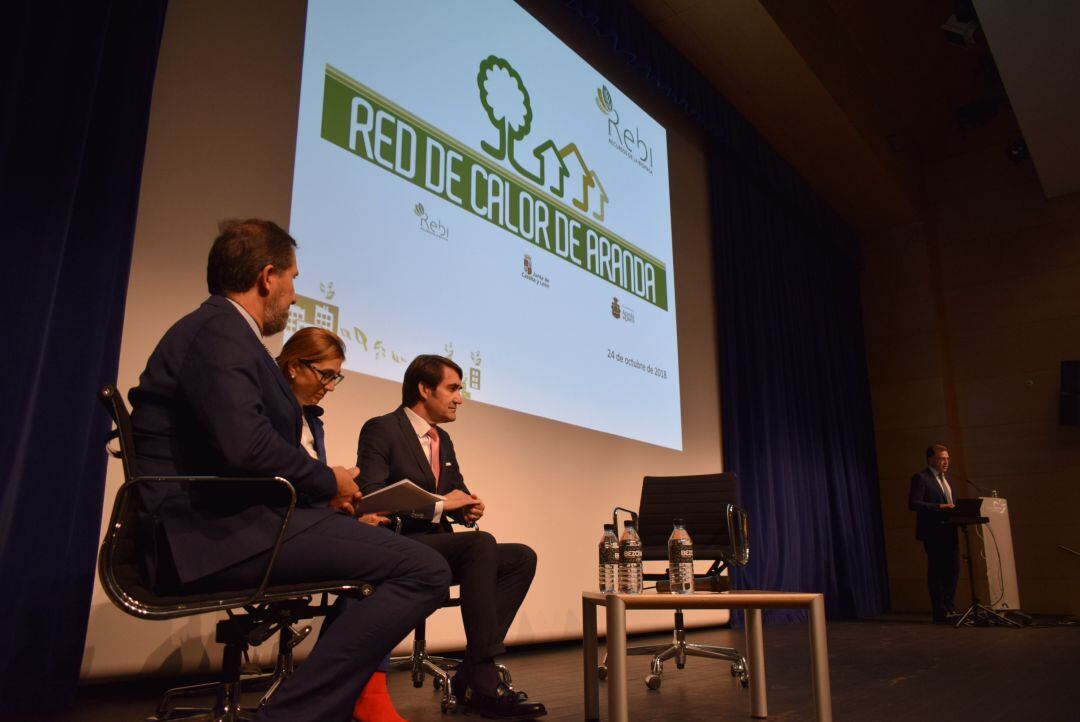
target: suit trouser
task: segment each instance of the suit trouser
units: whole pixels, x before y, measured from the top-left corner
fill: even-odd
[[[422,545],[340,514],[329,517],[284,542],[278,554],[271,584],[285,584],[352,579],[372,583],[377,591],[370,597],[363,600],[340,596],[325,620],[323,633],[305,662],[285,681],[256,719],[267,722],[347,722],[359,693],[388,651],[444,601],[451,576],[443,557]],[[245,586],[257,586],[266,567],[268,552],[214,574],[213,580]],[[314,510],[296,509],[294,518]]]
[[[516,614],[528,591],[535,573],[537,557],[534,551],[526,545],[497,543],[491,533],[480,532],[430,533],[416,535],[411,538],[439,552],[449,564],[453,575],[453,583],[460,584],[461,613],[467,641],[466,656],[471,661],[480,661],[505,653],[503,641]]]
[[[957,534],[954,528],[940,529],[934,535],[923,542],[928,561],[927,582],[934,618],[943,619],[948,611],[954,610],[954,599],[959,571],[959,550]]]

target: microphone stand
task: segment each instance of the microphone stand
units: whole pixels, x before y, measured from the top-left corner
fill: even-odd
[[[970,479],[964,479],[962,480],[984,494],[989,494],[991,497],[996,498],[998,497],[998,492],[994,489],[988,489],[976,483]]]

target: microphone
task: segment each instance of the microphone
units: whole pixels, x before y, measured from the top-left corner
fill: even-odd
[[[970,479],[963,479],[963,481],[970,485],[979,491],[983,492],[984,494],[989,493],[991,497],[997,498],[998,494],[996,490],[992,489],[988,489],[978,484]]]

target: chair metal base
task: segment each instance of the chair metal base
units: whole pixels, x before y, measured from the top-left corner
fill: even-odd
[[[451,676],[462,664],[461,660],[438,656],[431,656],[426,651],[426,639],[414,639],[412,655],[400,657],[391,657],[389,667],[391,671],[410,670],[413,686],[417,688],[423,687],[425,676],[431,676],[433,689],[441,692],[441,709],[444,714],[457,710],[460,703],[452,688]],[[514,691],[511,674],[504,665],[496,664],[500,679],[510,691]]]
[[[246,722],[253,719],[256,710],[240,708],[239,699],[242,682],[217,682],[184,686],[170,689],[163,696],[154,715],[147,718],[147,722]],[[215,693],[216,699],[213,707],[174,707],[174,701],[178,698],[204,696]]]
[[[626,648],[626,655],[652,655],[650,674],[645,677],[645,684],[651,690],[658,690],[661,686],[664,662],[671,659],[675,660],[678,670],[685,667],[687,657],[701,657],[731,662],[731,675],[738,678],[741,686],[748,687],[750,678],[745,656],[735,648],[688,643],[685,638],[685,631],[682,610],[675,612],[675,623],[672,643],[668,645],[652,645]],[[605,659],[598,669],[598,675],[601,680],[607,679],[606,654]]]
[[[293,649],[311,633],[310,624],[298,630],[285,623],[279,630],[278,651],[274,670],[268,673],[240,674],[240,658],[246,654],[242,644],[227,644],[223,663],[225,680],[171,688],[164,693],[155,712],[146,722],[250,722],[258,710],[265,706],[283,682],[294,670]],[[215,695],[214,707],[175,707],[175,701],[179,699]],[[241,690],[252,691],[266,690],[255,708],[245,708],[240,705]]]
[[[431,656],[426,651],[426,639],[414,639],[412,655],[402,657],[391,657],[389,667],[391,671],[400,670],[410,670],[413,686],[417,688],[422,687],[426,676],[432,676],[434,689],[441,692],[441,708],[443,713],[453,712],[459,707],[459,701],[453,692],[451,682],[451,673],[457,670],[461,664],[460,660],[438,656]]]

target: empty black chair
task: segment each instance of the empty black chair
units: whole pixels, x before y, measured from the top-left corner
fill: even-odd
[[[695,574],[694,590],[719,592],[728,590],[728,577],[723,574],[728,568],[745,566],[749,559],[748,516],[737,504],[736,476],[733,472],[690,476],[644,477],[638,513],[632,513],[642,542],[643,561],[668,561],[667,541],[672,531],[674,519],[682,518],[693,541],[694,560],[711,560],[711,565],[704,574]],[[661,685],[664,660],[675,659],[678,670],[684,668],[688,655],[731,661],[731,675],[738,677],[743,687],[748,685],[749,677],[745,656],[734,648],[695,644],[686,642],[683,611],[675,610],[673,640],[670,645],[656,645],[627,648],[627,655],[652,655],[651,671],[645,680],[648,687],[656,691]],[[667,571],[661,574],[645,573],[644,580],[657,582],[658,591],[667,590]],[[599,670],[601,678],[606,677],[606,667],[602,665]]]
[[[249,711],[240,707],[240,689],[267,689],[258,705],[263,706],[293,669],[293,648],[309,634],[311,627],[295,628],[297,622],[326,614],[329,609],[328,593],[369,596],[375,591],[371,585],[356,579],[271,587],[268,582],[297,497],[291,484],[283,478],[170,477],[145,477],[138,474],[128,409],[117,389],[109,384],[98,395],[117,426],[112,436],[119,440],[119,450],[109,450],[123,462],[124,482],[117,494],[98,559],[99,577],[107,596],[123,611],[141,619],[168,619],[212,612],[226,612],[227,618],[217,622],[216,641],[224,645],[223,666],[220,681],[167,690],[150,722],[181,720],[227,722],[250,719]],[[158,595],[148,584],[142,570],[136,530],[137,490],[156,484],[180,484],[204,494],[223,493],[234,494],[240,484],[249,498],[287,509],[262,582],[257,588],[208,590],[195,594]],[[267,674],[241,675],[248,648],[262,643],[276,635],[279,641],[275,669]],[[215,696],[215,704],[209,708],[175,708],[176,697]]]

